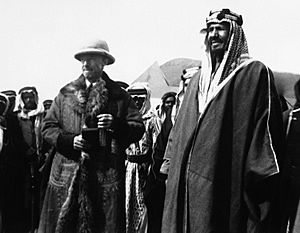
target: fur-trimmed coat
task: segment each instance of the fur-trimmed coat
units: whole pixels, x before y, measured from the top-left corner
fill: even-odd
[[[108,98],[106,112],[112,114],[114,119],[108,147],[104,149],[97,149],[90,153],[90,160],[80,161],[80,152],[73,149],[73,140],[75,136],[80,134],[84,123],[85,111],[85,106],[80,99],[80,92],[86,90],[85,78],[81,76],[76,80],[68,84],[60,90],[45,118],[42,131],[44,139],[49,143],[57,148],[52,165],[51,172],[43,206],[39,228],[39,233],[55,232],[55,230],[65,232],[92,232],[125,232],[125,218],[124,203],[125,199],[124,186],[125,170],[124,166],[125,162],[125,150],[130,143],[137,141],[141,138],[145,130],[141,116],[129,94],[122,89],[103,72],[102,78],[106,83],[105,87],[108,89]],[[80,196],[77,195],[83,190],[88,192],[87,213],[92,213],[92,215],[87,217],[80,214],[86,210],[80,209]],[[75,186],[77,176],[86,179],[85,175],[89,175],[88,183]],[[58,222],[59,216],[63,214],[64,207],[69,206],[69,217]],[[87,224],[89,229],[81,229],[81,224]],[[65,202],[71,199],[71,204]],[[94,217],[98,220],[93,221]],[[77,189],[77,193],[73,189]]]

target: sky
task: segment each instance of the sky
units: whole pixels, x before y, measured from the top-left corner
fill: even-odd
[[[244,22],[243,27],[246,35],[251,56],[262,61],[273,70],[296,73],[300,74],[300,68],[298,54],[300,50],[300,13],[300,0],[251,0],[247,1],[229,0],[87,0],[53,0],[49,1],[35,0],[0,0],[0,45],[1,83],[0,90],[12,89],[16,91],[25,86],[35,86],[42,100],[55,97],[62,86],[81,75],[81,65],[74,57],[74,53],[82,47],[89,41],[96,39],[103,39],[107,41],[111,54],[115,57],[116,61],[113,65],[107,66],[105,70],[113,80],[120,80],[130,83],[137,78],[151,65],[157,60],[160,65],[174,58],[187,58],[198,59],[202,41],[199,32],[205,25],[205,19],[211,9],[229,8],[243,16]]]

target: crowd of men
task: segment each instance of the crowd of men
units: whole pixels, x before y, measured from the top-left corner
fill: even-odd
[[[40,204],[42,200],[40,193],[42,187],[41,185],[43,165],[47,158],[50,149],[42,139],[41,132],[41,128],[42,120],[51,104],[52,100],[45,100],[43,103],[39,101],[38,93],[35,87],[24,87],[19,90],[18,94],[13,90],[8,90],[1,92],[1,112],[2,116],[1,121],[2,138],[1,155],[1,178],[1,225],[3,232],[28,232],[37,227]]]
[[[112,80],[104,70],[105,66],[113,64],[115,60],[104,40],[94,41],[75,53],[74,57],[81,63],[82,73],[78,78],[62,87],[55,99],[41,102],[35,87],[25,87],[16,92],[12,90],[1,91],[0,97],[0,233],[36,232],[41,233],[79,233],[84,232],[131,233],[271,233],[300,232],[300,210],[299,206],[300,184],[299,134],[300,81],[295,84],[296,103],[293,108],[284,112],[274,84],[272,71],[265,64],[250,57],[244,32],[242,16],[227,9],[210,12],[206,20],[206,27],[200,31],[205,34],[202,55],[202,65],[184,72],[178,93],[168,92],[163,95],[159,107],[151,106],[151,91],[146,83],[135,83],[130,85]]]

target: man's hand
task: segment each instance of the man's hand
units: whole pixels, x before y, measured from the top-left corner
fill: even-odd
[[[98,122],[98,128],[107,129],[108,129],[112,126],[113,120],[113,116],[110,114],[99,114],[98,116],[97,114]]]
[[[90,145],[87,141],[83,139],[81,134],[79,135],[74,137],[73,144],[74,149],[76,150],[85,151],[89,149],[90,149],[91,146]]]

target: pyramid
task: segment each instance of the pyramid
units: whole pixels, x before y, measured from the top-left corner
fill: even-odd
[[[160,99],[166,92],[172,91],[177,92],[178,87],[177,86],[173,86],[173,87],[168,85],[165,74],[163,72],[157,62],[154,62],[148,69],[135,80],[131,83],[142,82],[148,82],[151,92],[151,97]]]
[[[167,83],[168,81],[169,86],[179,86],[179,81],[180,83],[182,73],[184,69],[186,69],[194,67],[198,67],[201,65],[201,61],[199,60],[192,59],[186,58],[176,58],[167,62],[160,66],[161,70],[162,70],[166,77]]]

